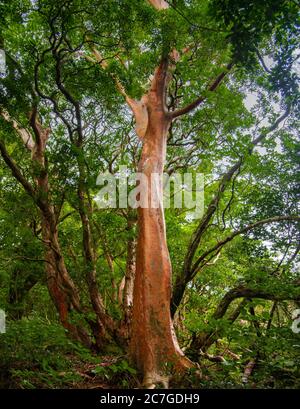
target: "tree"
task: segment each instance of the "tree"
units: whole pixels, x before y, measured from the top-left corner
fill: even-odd
[[[130,348],[132,358],[144,376],[144,384],[150,386],[161,381],[171,368],[181,371],[193,365],[179,349],[169,308],[174,315],[184,295],[187,285],[219,255],[221,250],[236,237],[273,223],[287,223],[299,220],[292,205],[287,213],[281,205],[281,212],[247,220],[240,209],[236,215],[236,226],[230,228],[225,225],[234,193],[234,183],[243,167],[256,158],[255,149],[277,131],[286,118],[297,112],[294,62],[295,38],[296,5],[292,1],[264,2],[255,1],[245,7],[237,0],[229,8],[226,2],[169,2],[162,0],[111,2],[100,1],[93,3],[39,1],[33,7],[16,2],[14,11],[8,6],[3,7],[3,21],[11,23],[9,28],[1,26],[8,63],[8,75],[2,79],[1,112],[2,119],[0,149],[3,160],[30,197],[40,213],[40,232],[34,231],[44,245],[44,257],[48,289],[64,326],[74,338],[93,348],[103,349],[112,338],[122,345],[130,317],[132,266],[136,266],[131,323]],[[125,300],[123,321],[113,316],[114,305],[106,306],[97,273],[104,266],[99,263],[99,246],[103,249],[113,286],[112,298],[116,301],[115,262],[100,216],[94,208],[91,197],[95,191],[91,181],[96,179],[97,164],[113,172],[116,159],[127,162],[134,168],[138,157],[131,132],[129,142],[118,129],[118,123],[128,133],[130,119],[122,98],[126,100],[135,117],[136,133],[143,144],[138,169],[148,181],[148,202],[154,195],[159,207],[138,208],[136,259],[134,263],[134,240],[128,240],[127,265],[127,284],[124,298],[120,282],[119,300]],[[162,175],[165,164],[168,172],[197,166],[197,156],[203,156],[203,167],[212,168],[214,158],[229,159],[231,165],[223,174],[199,223],[191,223],[194,228],[181,272],[176,274],[172,302],[170,307],[172,273],[166,235],[161,184],[153,191],[150,181],[152,173]],[[272,122],[268,127],[258,127],[254,138],[244,132],[254,121],[241,109],[241,100],[233,84],[256,78],[259,71],[261,86],[269,92],[280,92],[284,113],[276,116],[270,111]],[[82,278],[71,272],[72,264],[66,255],[61,223],[69,219],[80,227],[82,259],[78,259],[71,247],[71,258],[79,267],[89,297],[80,296],[79,285]],[[223,151],[216,146],[215,127],[226,136],[233,132],[232,151],[229,144]],[[122,222],[116,220],[120,215],[115,212],[116,225],[124,223],[129,231],[136,221],[129,211],[121,211]],[[207,240],[214,221],[222,206],[223,236],[216,232]],[[23,145],[16,148],[17,160],[13,159],[11,145],[16,134]],[[271,54],[275,64],[271,69],[266,66],[262,53]],[[203,138],[201,127],[209,132],[210,138]],[[231,185],[232,194],[228,201],[226,195]],[[243,116],[232,123],[234,114]],[[24,147],[30,155],[24,159]],[[280,48],[274,53],[272,43]],[[204,157],[212,155],[211,163]],[[208,114],[218,123],[207,119]],[[20,48],[22,57],[16,57]],[[56,160],[61,166],[55,169]]]

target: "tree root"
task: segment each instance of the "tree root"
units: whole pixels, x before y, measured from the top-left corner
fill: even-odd
[[[147,389],[155,389],[157,386],[162,385],[164,389],[168,389],[169,385],[169,376],[167,375],[161,375],[155,372],[147,372],[144,376],[142,386]]]

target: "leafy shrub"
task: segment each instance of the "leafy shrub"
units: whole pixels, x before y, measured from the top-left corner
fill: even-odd
[[[34,317],[30,318],[24,318],[18,321],[11,321],[7,323],[7,332],[4,334],[0,334],[0,371],[3,379],[0,378],[0,387],[5,387],[16,386],[20,380],[22,387],[26,388],[39,387],[53,387],[54,384],[60,386],[73,380],[77,377],[72,373],[70,357],[76,354],[82,358],[87,359],[91,356],[87,350],[71,341],[66,335],[65,331],[61,325],[56,323],[51,323],[44,319],[39,317]]]
[[[108,381],[113,384],[117,384],[124,388],[128,388],[133,385],[131,384],[137,380],[133,379],[137,372],[134,368],[130,367],[129,363],[124,359],[120,359],[113,363],[109,364],[104,364],[96,366],[91,372],[96,375],[102,379]]]

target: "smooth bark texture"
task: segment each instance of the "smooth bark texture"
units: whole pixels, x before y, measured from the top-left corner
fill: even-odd
[[[151,386],[161,381],[165,382],[164,376],[171,368],[179,370],[191,367],[192,363],[187,359],[179,348],[174,330],[170,311],[171,289],[171,266],[166,238],[163,204],[162,177],[166,155],[167,134],[172,120],[189,113],[200,105],[206,98],[201,96],[187,106],[174,112],[167,112],[166,102],[167,82],[171,79],[169,62],[176,64],[180,57],[180,53],[174,49],[164,56],[154,74],[149,91],[138,101],[129,97],[120,81],[114,74],[110,74],[115,83],[118,90],[125,98],[134,115],[136,123],[136,133],[143,143],[142,155],[137,170],[144,175],[147,185],[143,193],[147,193],[147,204],[142,204],[138,209],[138,232],[135,281],[134,286],[130,353],[133,360],[144,376],[144,386]],[[229,64],[224,72],[220,74],[208,88],[208,91],[215,91],[231,67]],[[95,47],[90,47],[97,62],[103,69],[107,69],[107,65],[101,54]],[[170,6],[165,0],[149,0],[150,4],[159,11],[166,9]],[[159,183],[152,187],[152,174],[156,174]],[[95,62],[91,57],[85,56],[89,60]],[[188,52],[188,47],[183,52]]]
[[[134,286],[132,326],[132,336],[130,349],[132,358],[144,376],[144,385],[149,386],[162,380],[161,376],[166,374],[170,368],[175,368],[187,367],[191,364],[186,360],[178,345],[174,331],[170,311],[171,283],[171,265],[167,245],[163,205],[162,176],[166,154],[166,143],[170,120],[166,111],[165,102],[165,94],[168,66],[167,58],[161,62],[155,73],[147,98],[143,98],[146,104],[148,113],[148,126],[143,141],[143,148],[138,170],[144,175],[147,182],[145,189],[148,193],[146,206],[138,208],[138,232],[135,281]],[[155,186],[151,184],[151,178],[153,174],[159,175],[158,182]],[[158,207],[153,206],[153,202]]]

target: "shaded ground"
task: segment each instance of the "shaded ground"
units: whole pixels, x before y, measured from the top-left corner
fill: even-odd
[[[107,389],[114,388],[131,389],[140,387],[139,378],[135,369],[131,367],[126,356],[120,349],[109,345],[105,355],[96,355],[68,338],[60,325],[46,321],[38,317],[10,322],[6,333],[0,337],[0,389],[18,388],[23,389]],[[257,358],[253,369],[247,378],[247,383],[243,382],[246,367],[249,363],[249,353],[229,355],[224,353],[228,348],[226,343],[224,347],[212,348],[211,353],[223,356],[222,362],[213,362],[206,358],[201,358],[201,369],[197,368],[180,379],[171,379],[170,388],[222,388],[226,389],[239,388],[299,388],[300,373],[298,344],[291,338],[295,349],[286,351],[278,348],[275,352],[268,350]],[[244,351],[239,342],[233,346],[235,351]],[[278,337],[275,343],[278,347]]]

